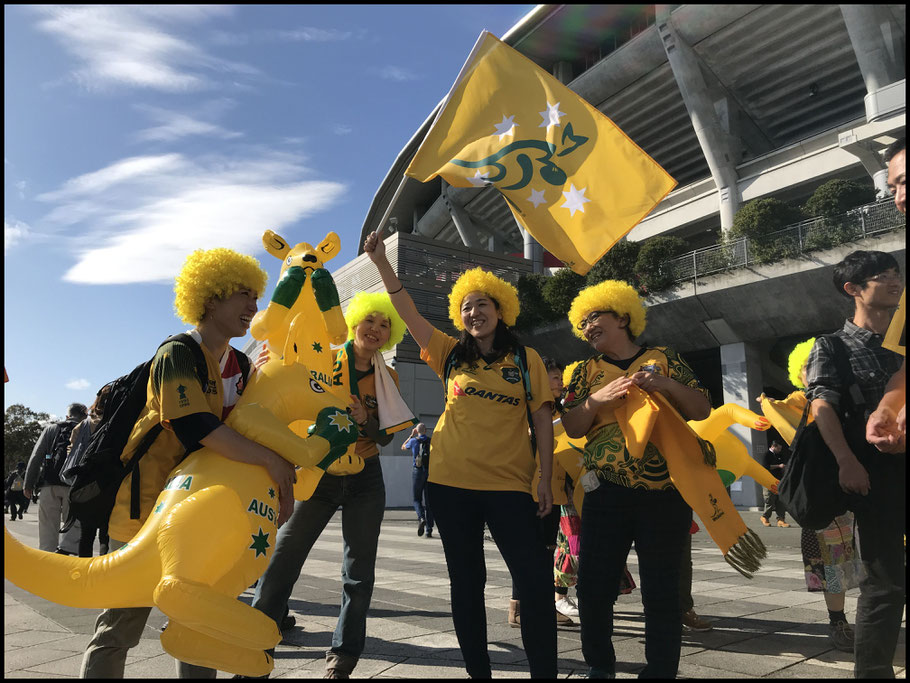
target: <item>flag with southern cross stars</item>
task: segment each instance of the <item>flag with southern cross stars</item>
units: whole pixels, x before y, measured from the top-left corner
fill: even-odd
[[[481,36],[405,174],[424,183],[438,175],[455,187],[494,186],[506,199],[518,223],[546,249],[579,274],[584,274],[622,237],[641,221],[676,185],[676,181],[617,127],[611,120],[534,63],[486,31]]]

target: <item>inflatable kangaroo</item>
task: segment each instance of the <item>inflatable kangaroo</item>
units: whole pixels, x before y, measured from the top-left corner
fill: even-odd
[[[233,461],[204,447],[190,454],[173,472],[150,517],[128,545],[100,558],[78,558],[44,552],[24,546],[5,530],[4,547],[5,577],[23,589],[60,604],[81,608],[103,608],[156,606],[170,618],[160,640],[166,652],[183,661],[247,676],[263,676],[273,669],[273,658],[264,651],[275,647],[282,637],[274,621],[236,598],[264,573],[275,545],[277,513],[277,487],[265,468]],[[225,423],[248,438],[262,444],[301,467],[325,468],[355,441],[359,432],[340,402],[311,377],[310,370],[288,348],[282,360],[270,360],[257,371]],[[287,425],[304,418],[313,423],[308,439],[296,435]]]
[[[282,261],[282,266],[278,284],[266,309],[257,313],[251,324],[251,335],[256,339],[267,342],[270,358],[276,358],[288,343],[292,344],[298,360],[309,368],[313,377],[331,391],[333,366],[331,344],[340,345],[346,340],[348,331],[332,276],[324,267],[325,263],[336,255],[341,247],[339,237],[332,231],[316,247],[304,242],[291,247],[285,239],[268,229],[263,235],[262,242],[268,253]],[[307,500],[311,497],[323,474],[322,470],[311,468],[299,471],[293,494],[297,500]],[[334,475],[354,474],[363,470],[364,462],[352,449],[334,462],[328,471]],[[306,421],[291,425],[291,430],[303,435],[310,425]],[[290,334],[290,323],[299,317],[307,321],[307,326],[298,326],[294,334]],[[337,397],[346,405],[350,398],[345,395]]]

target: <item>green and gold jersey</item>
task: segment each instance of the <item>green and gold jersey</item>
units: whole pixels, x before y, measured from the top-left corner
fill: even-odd
[[[586,436],[584,463],[586,470],[596,472],[599,478],[627,487],[660,490],[673,488],[664,458],[653,443],[647,443],[642,459],[632,458],[627,451],[623,434],[611,408],[602,407],[598,412]],[[700,391],[710,399],[708,392],[701,384],[690,367],[675,351],[668,347],[644,347],[637,355],[627,361],[613,361],[600,353],[576,366],[566,391],[565,410],[570,410],[584,402],[589,396],[619,377],[628,377],[639,371],[645,370],[661,374]]]
[[[469,365],[464,363],[452,370],[447,381],[445,409],[433,431],[428,481],[465,489],[490,491],[501,490],[529,492],[536,464],[531,448],[526,406],[533,413],[544,404],[553,400],[547,373],[539,354],[526,346],[532,404],[527,405],[521,373],[512,353],[491,363],[481,360]],[[440,378],[444,377],[446,359],[458,341],[435,328],[427,347],[421,351],[421,357]]]

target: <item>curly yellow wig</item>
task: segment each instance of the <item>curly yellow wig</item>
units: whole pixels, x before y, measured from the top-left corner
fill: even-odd
[[[249,288],[261,296],[264,292],[268,277],[255,258],[226,248],[216,248],[208,250],[196,250],[190,254],[175,281],[175,309],[178,316],[185,323],[195,325],[200,322],[205,312],[205,302],[212,297],[227,298],[240,288]]]
[[[792,384],[799,389],[805,390],[806,388],[801,378],[801,373],[808,360],[809,355],[817,338],[813,337],[795,346],[788,359],[788,372],[789,378]]]
[[[579,360],[572,363],[567,366],[563,372],[563,381],[564,387],[568,387],[571,382],[572,375],[574,371],[580,364],[584,362],[583,360]]]
[[[509,327],[514,326],[520,311],[520,307],[517,290],[513,285],[498,277],[478,267],[466,271],[456,281],[449,295],[449,314],[453,323],[458,330],[465,330],[461,317],[461,305],[465,296],[474,291],[480,291],[495,299],[499,306],[503,321]]]
[[[383,352],[389,350],[402,341],[406,329],[406,325],[395,309],[387,293],[375,293],[359,292],[350,301],[344,315],[349,331],[348,340],[354,339],[356,326],[372,313],[378,313],[385,317],[390,323],[390,336],[388,342],[379,349]]]
[[[629,315],[629,329],[634,338],[642,334],[646,326],[646,309],[640,297],[633,287],[625,282],[614,280],[608,280],[582,289],[571,305],[568,315],[574,335],[584,340],[584,334],[576,328],[585,317],[595,310],[611,310],[619,316]]]

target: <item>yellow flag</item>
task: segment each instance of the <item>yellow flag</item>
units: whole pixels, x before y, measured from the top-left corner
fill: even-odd
[[[455,187],[481,187],[492,184],[506,199],[518,223],[544,247],[578,273],[584,274],[622,237],[638,223],[675,187],[676,181],[633,142],[612,121],[542,69],[488,32],[483,32],[434,123],[405,173],[424,183],[438,175]]]

